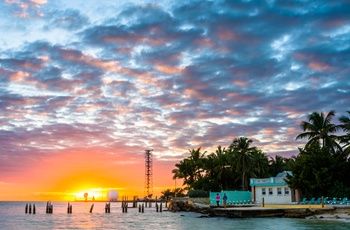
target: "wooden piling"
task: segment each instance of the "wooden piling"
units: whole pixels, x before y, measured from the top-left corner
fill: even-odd
[[[110,213],[110,203],[106,203],[105,206],[105,213]]]
[[[48,201],[46,205],[46,213],[52,214],[53,212],[53,203],[52,205],[51,201]]]
[[[29,214],[33,213],[32,212],[32,206],[30,202],[29,207]]]
[[[137,196],[134,196],[133,199],[133,208],[136,208],[137,206]]]
[[[265,206],[264,197],[262,197],[262,207],[264,207]]]
[[[34,203],[33,206],[33,214],[36,214],[36,207]]]
[[[160,203],[160,212],[162,212],[162,203]]]
[[[25,210],[26,215],[28,212],[28,203],[26,203]]]
[[[72,213],[72,206],[68,201],[67,213],[70,214]]]
[[[144,204],[142,204],[142,213],[144,213]]]
[[[90,211],[88,212],[92,213],[94,205],[93,203],[90,208]]]
[[[321,200],[322,198],[322,208],[324,208],[324,196],[322,196]]]
[[[158,212],[159,211],[158,204],[157,202],[155,206],[156,206],[156,212]]]

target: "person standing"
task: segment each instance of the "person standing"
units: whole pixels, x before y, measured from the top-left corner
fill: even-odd
[[[223,197],[223,202],[224,208],[226,208],[227,202],[228,197],[227,196],[225,193]]]
[[[219,207],[220,200],[220,196],[219,193],[217,193],[216,198],[217,207]]]

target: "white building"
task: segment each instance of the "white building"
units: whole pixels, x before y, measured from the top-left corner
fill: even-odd
[[[286,179],[287,175],[288,174],[292,175],[292,172],[288,171],[283,171],[285,172],[280,173],[275,177],[265,178],[261,179],[251,178],[250,183],[252,194],[252,201],[258,203],[262,203],[264,197],[264,204],[290,204],[295,201],[295,191],[289,188],[287,184],[284,179]]]

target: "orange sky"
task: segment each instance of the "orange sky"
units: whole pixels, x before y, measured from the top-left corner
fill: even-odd
[[[88,193],[91,199],[93,195],[97,199],[105,198],[107,193],[110,189],[114,189],[118,191],[119,197],[124,196],[132,197],[135,195],[140,197],[144,197],[145,173],[145,166],[144,157],[141,153],[138,157],[119,154],[108,154],[95,150],[89,152],[76,150],[45,157],[40,161],[34,161],[30,164],[23,167],[19,167],[16,172],[2,179],[0,183],[0,200],[58,200],[71,201],[75,199],[83,199],[84,192]],[[173,163],[160,161],[153,155],[153,192],[154,196],[161,196],[161,191],[168,188],[173,189],[175,184],[172,175],[171,171],[174,167]]]

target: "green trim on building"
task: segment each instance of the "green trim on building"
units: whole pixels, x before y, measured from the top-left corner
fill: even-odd
[[[287,184],[288,183],[281,182],[277,182],[275,183],[264,183],[254,184],[250,184],[250,186],[261,187],[276,186],[286,186]]]

